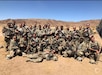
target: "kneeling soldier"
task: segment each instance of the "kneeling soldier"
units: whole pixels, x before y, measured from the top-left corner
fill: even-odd
[[[22,54],[18,46],[18,44],[16,36],[14,36],[10,43],[10,48],[9,46],[10,52],[11,53],[7,55],[7,59],[10,59],[17,55],[22,55]]]

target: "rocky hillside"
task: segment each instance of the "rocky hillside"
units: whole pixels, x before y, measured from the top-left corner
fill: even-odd
[[[37,22],[37,25],[42,24],[40,25],[48,24],[48,23],[52,26],[61,26],[59,25],[68,26],[76,26],[83,25],[83,26],[88,23],[91,23],[89,24],[93,27],[95,27],[99,24],[100,20],[89,20],[77,22],[68,22],[55,20],[47,19],[7,19],[5,20],[0,20],[0,25],[5,24],[9,23],[7,22],[12,22],[12,20],[14,20],[16,23],[17,24],[23,23],[24,22],[28,25],[35,25]]]

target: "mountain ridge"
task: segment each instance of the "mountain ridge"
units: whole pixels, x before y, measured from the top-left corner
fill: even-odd
[[[100,22],[100,19],[87,20],[83,20],[78,22],[74,22],[73,20],[73,22],[69,21],[64,21],[51,19],[6,19],[4,20],[0,20],[0,24],[7,24],[9,22],[15,21],[16,24],[20,24],[25,22],[27,25],[33,25],[38,24],[36,25],[42,24],[40,25],[48,24],[48,23],[52,26],[62,26],[60,25],[67,26],[75,26],[86,25],[88,23],[93,27],[97,26]]]

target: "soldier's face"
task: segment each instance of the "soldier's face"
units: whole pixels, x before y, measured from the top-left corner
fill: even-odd
[[[95,39],[94,36],[93,38],[92,36],[91,41],[93,41],[94,43]]]
[[[81,28],[83,27],[79,27],[79,30],[83,29]]]
[[[56,29],[57,31],[58,27],[56,27]]]
[[[14,37],[14,40],[16,40],[16,37]]]
[[[69,30],[69,28],[66,29]]]
[[[61,26],[61,30],[63,30],[63,26]]]
[[[36,36],[34,33],[33,37],[35,38]]]
[[[90,28],[90,25],[86,25],[86,28]]]
[[[32,26],[30,26],[30,29],[32,29]]]
[[[19,26],[22,27],[22,24]]]
[[[58,37],[60,36],[56,36],[56,39],[60,38]]]
[[[39,29],[41,29],[41,26],[39,26]]]
[[[75,26],[73,29],[74,30],[76,30]]]

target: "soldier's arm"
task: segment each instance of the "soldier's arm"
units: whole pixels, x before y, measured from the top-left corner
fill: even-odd
[[[88,50],[95,51],[97,51],[91,48],[91,43],[89,43]]]
[[[28,52],[29,48],[30,50],[30,45],[28,45],[25,51],[26,52]]]
[[[99,47],[98,53],[100,53],[102,48],[101,47],[99,44],[100,43],[97,43],[98,49]]]
[[[88,48],[89,50],[97,52],[98,50],[93,49],[92,50],[91,45],[90,43]]]
[[[97,52],[95,51],[99,51],[91,48],[89,48],[89,50]]]

